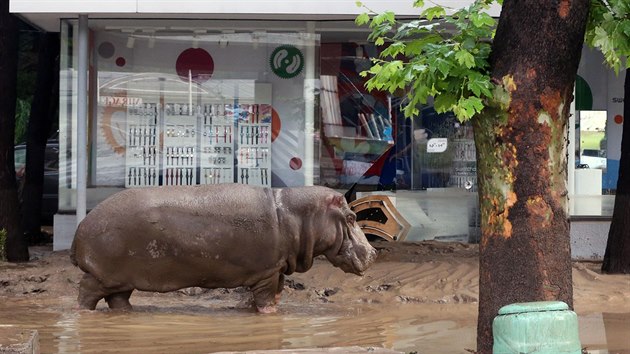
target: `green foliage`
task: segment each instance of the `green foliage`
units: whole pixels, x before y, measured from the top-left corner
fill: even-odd
[[[435,97],[434,108],[440,113],[451,111],[463,122],[484,110],[485,103],[493,98],[494,85],[490,78],[490,69],[488,59],[496,25],[495,20],[485,12],[490,6],[491,0],[477,0],[467,8],[459,9],[448,15],[444,7],[436,6],[424,8],[424,0],[414,0],[414,6],[422,9],[418,19],[404,22],[398,22],[392,12],[375,13],[359,2],[356,3],[367,10],[356,18],[357,25],[368,25],[372,31],[368,38],[378,46],[384,46],[379,58],[373,60],[373,66],[361,75],[370,77],[366,85],[368,89],[386,90],[391,93],[403,89],[407,90],[409,100],[403,112],[410,117],[419,113],[418,105],[426,103],[429,97]]]
[[[14,143],[18,144],[26,141],[26,135],[31,105],[37,77],[37,40],[39,33],[35,31],[22,29],[19,35],[19,41],[17,81],[16,93],[17,95],[15,119],[15,134]]]
[[[16,102],[16,111],[15,134],[14,143],[18,144],[26,141],[26,136],[27,132],[28,122],[30,116],[31,100],[18,98]]]
[[[6,261],[6,247],[7,231],[4,229],[0,229],[0,261]]]
[[[625,56],[625,67],[630,69],[630,60],[626,59],[630,56],[630,2],[627,0],[592,0],[589,16],[585,41],[590,47],[594,47],[600,50],[603,54],[608,65],[612,67],[617,74],[622,66]]]

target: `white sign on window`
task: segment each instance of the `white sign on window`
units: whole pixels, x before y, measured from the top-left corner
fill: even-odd
[[[448,142],[447,138],[433,138],[428,140],[427,145],[427,152],[430,153],[440,153],[446,151]]]

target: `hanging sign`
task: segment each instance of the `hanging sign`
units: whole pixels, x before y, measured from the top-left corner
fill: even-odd
[[[430,153],[438,153],[445,152],[447,148],[448,140],[447,138],[433,138],[428,140],[427,145],[427,152]]]

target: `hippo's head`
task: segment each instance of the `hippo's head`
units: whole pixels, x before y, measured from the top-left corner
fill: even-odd
[[[335,266],[340,268],[347,273],[353,273],[359,275],[363,275],[364,271],[376,260],[377,254],[375,249],[371,246],[363,232],[356,222],[356,214],[351,210],[341,195],[333,202],[339,209],[335,210],[338,214],[336,220],[337,237],[342,237],[340,247],[334,247],[328,250],[325,254],[326,258]],[[335,243],[339,246],[339,241]]]

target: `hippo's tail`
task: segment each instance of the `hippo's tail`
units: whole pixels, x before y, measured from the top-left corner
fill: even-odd
[[[77,239],[80,233],[81,227],[83,223],[80,223],[77,228],[75,232],[71,246],[70,253],[70,259],[72,264],[78,267],[78,263],[76,257]]]
[[[71,246],[70,255],[70,259],[72,264],[76,266],[78,266],[78,263],[76,259],[76,242],[73,241]],[[76,234],[75,237],[76,239]]]

